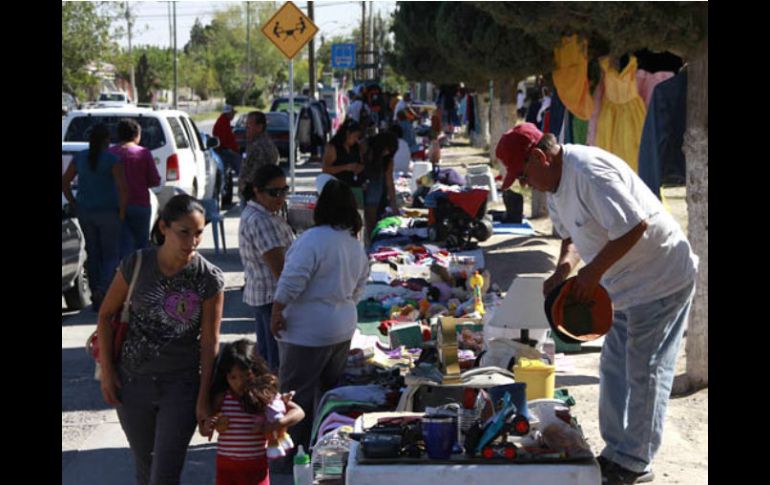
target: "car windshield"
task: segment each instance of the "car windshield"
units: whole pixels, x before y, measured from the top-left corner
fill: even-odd
[[[126,118],[131,118],[138,122],[141,128],[141,136],[140,145],[151,150],[164,146],[166,143],[165,135],[159,121],[155,118],[138,116],[80,116],[71,120],[64,137],[64,142],[88,142],[92,128],[97,124],[102,123],[106,124],[110,130],[111,137],[110,138],[111,143],[118,143],[117,132],[117,125],[120,120]]]
[[[125,95],[120,93],[110,94],[104,93],[99,95],[99,101],[125,101],[126,99]]]

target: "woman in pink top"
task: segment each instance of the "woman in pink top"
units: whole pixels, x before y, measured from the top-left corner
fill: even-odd
[[[161,180],[150,150],[139,145],[141,138],[141,127],[135,120],[128,118],[122,120],[118,123],[117,130],[119,144],[110,148],[110,152],[118,156],[124,164],[129,194],[128,203],[121,238],[121,258],[137,250],[147,247],[149,240],[151,212],[149,189],[158,186]]]

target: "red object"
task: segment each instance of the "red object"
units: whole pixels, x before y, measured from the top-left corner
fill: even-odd
[[[513,447],[509,447],[505,448],[503,453],[506,458],[511,459],[515,458],[517,453],[516,454],[516,449]]]
[[[490,447],[487,447],[483,449],[482,454],[485,458],[490,459],[494,457],[496,455],[495,454],[494,450]]]
[[[113,362],[118,362],[122,349],[122,345],[127,334],[128,326],[128,322],[121,322],[122,305],[115,314],[110,322],[113,334]],[[99,358],[99,344],[97,331],[94,331],[89,339],[88,348],[93,358],[98,362]]]
[[[473,388],[465,388],[463,396],[463,407],[466,409],[474,409],[478,391]]]
[[[524,163],[533,148],[543,137],[543,133],[532,123],[522,123],[509,130],[503,134],[498,143],[496,149],[496,157],[502,161],[506,168],[506,175],[505,180],[502,186],[502,190],[506,190],[522,172],[524,167]]]
[[[422,149],[411,153],[411,157],[414,159],[419,160],[423,160],[423,162],[426,158],[426,154],[425,149]]]
[[[216,460],[216,485],[266,485],[270,483],[269,476],[269,469],[266,457],[259,459],[249,460],[251,459],[244,460],[230,459],[217,455]]]
[[[518,421],[514,423],[514,427],[517,433],[521,435],[524,435],[528,433],[530,428],[528,421],[525,419]]]
[[[432,336],[432,335],[431,331],[429,327],[423,327],[422,329],[422,333],[423,341],[430,341]]]
[[[237,141],[231,127],[229,118],[223,112],[216,121],[212,131],[213,136],[217,137],[220,142],[219,148],[228,149],[238,152],[239,148]]]
[[[175,181],[180,179],[179,162],[177,154],[174,154],[168,157],[166,165],[166,181]]]
[[[465,211],[470,217],[475,218],[479,210],[486,200],[490,191],[482,189],[474,189],[470,191],[458,193],[452,192],[448,192],[448,198],[451,203]]]

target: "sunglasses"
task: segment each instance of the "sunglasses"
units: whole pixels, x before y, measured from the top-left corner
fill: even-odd
[[[274,198],[282,196],[286,196],[290,190],[289,185],[284,187],[274,188],[266,188],[261,191],[265,193]]]

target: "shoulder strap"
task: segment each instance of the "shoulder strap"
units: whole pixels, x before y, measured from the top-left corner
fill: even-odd
[[[134,268],[128,291],[128,293],[121,312],[121,321],[128,322],[129,316],[129,305],[135,283],[137,279],[140,269],[142,261],[142,252],[140,249],[137,253],[137,257]]]

